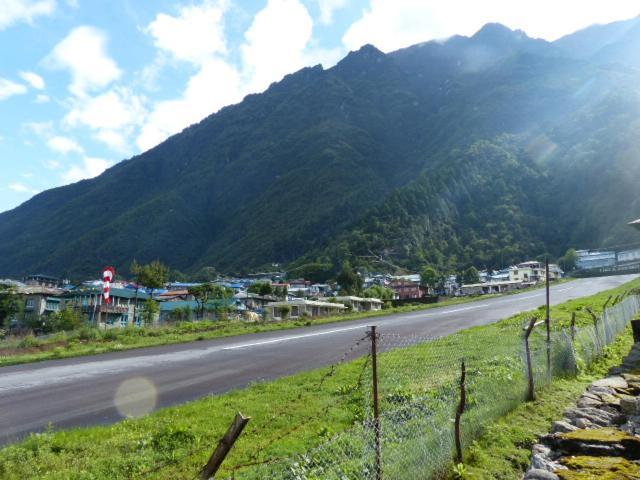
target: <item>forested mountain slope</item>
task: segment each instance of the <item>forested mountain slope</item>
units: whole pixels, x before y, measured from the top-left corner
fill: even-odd
[[[131,260],[146,261],[158,258],[180,270],[193,271],[208,265],[226,272],[246,271],[274,263],[339,262],[347,257],[362,264],[383,253],[400,265],[415,267],[426,262],[449,268],[474,263],[493,267],[544,252],[560,254],[569,246],[600,246],[634,239],[625,222],[638,216],[637,177],[640,161],[637,151],[639,107],[636,52],[619,39],[633,37],[636,27],[616,28],[549,43],[491,23],[472,37],[453,37],[445,42],[428,42],[385,55],[371,45],[350,54],[332,69],[307,68],[288,76],[263,93],[246,97],[242,103],[227,107],[145,153],[116,165],[97,178],[41,193],[14,210],[0,214],[0,276],[35,272],[88,274],[106,263],[127,267]],[[584,56],[575,46],[584,43]]]

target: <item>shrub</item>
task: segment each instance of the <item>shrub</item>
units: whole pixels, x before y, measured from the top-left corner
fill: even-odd
[[[42,343],[36,338],[32,335],[28,335],[23,338],[18,344],[18,348],[28,348],[39,347]]]

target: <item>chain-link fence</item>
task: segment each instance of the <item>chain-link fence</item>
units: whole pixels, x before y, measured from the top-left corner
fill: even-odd
[[[605,347],[616,339],[640,309],[640,297],[631,294],[605,310],[599,317],[589,311],[590,323],[578,328],[573,323],[565,328],[547,331],[544,321],[519,325],[511,323],[499,324],[493,329],[470,330],[440,338],[396,335],[369,331],[369,352],[356,386],[352,386],[354,397],[362,406],[362,417],[345,432],[296,457],[264,462],[235,470],[232,478],[245,479],[328,480],[420,478],[436,478],[450,469],[452,464],[485,428],[556,378],[575,375],[581,365],[588,365],[603,353]]]

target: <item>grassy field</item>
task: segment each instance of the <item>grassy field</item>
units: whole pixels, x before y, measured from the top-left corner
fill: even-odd
[[[139,348],[212,339],[254,333],[289,329],[329,323],[340,322],[449,306],[476,301],[479,297],[463,297],[448,299],[436,304],[406,306],[386,309],[376,312],[355,313],[341,316],[272,322],[249,323],[238,321],[214,321],[190,322],[154,327],[132,327],[120,329],[101,330],[88,326],[76,331],[62,332],[43,338],[30,336],[0,340],[0,367],[37,361],[65,358]],[[485,295],[482,299],[495,297],[500,295]]]
[[[244,389],[206,398],[181,406],[165,409],[138,419],[129,419],[114,425],[34,434],[24,441],[0,450],[0,479],[128,479],[132,478],[187,479],[195,476],[238,410],[253,418],[223,467],[226,475],[237,473],[240,478],[260,478],[261,463],[303,452],[350,428],[367,414],[366,401],[370,389],[362,377],[369,367],[364,358],[336,366],[298,374],[268,383],[258,383]],[[409,346],[405,351],[391,350],[394,340],[381,344],[381,392],[384,412],[394,404],[421,399],[426,395],[435,402],[444,391],[454,388],[460,349],[464,351],[471,366],[475,357],[479,361],[468,373],[473,401],[487,408],[477,410],[477,415],[500,413],[511,402],[494,402],[496,391],[488,399],[479,395],[481,385],[489,385],[495,381],[516,381],[505,368],[499,344],[505,349],[514,342],[506,341],[506,333],[518,332],[532,313],[523,313],[495,324],[471,329],[438,341],[437,356],[421,345]],[[555,327],[568,324],[573,311],[583,312],[588,305],[598,314],[609,295],[617,295],[629,288],[640,288],[640,279],[622,287],[587,298],[576,300],[551,308]],[[571,380],[565,379],[566,387],[549,389],[528,409],[540,405],[541,416],[527,435],[544,427],[545,422],[556,413],[548,409],[569,399],[582,388],[586,376]],[[484,451],[480,442],[470,446],[468,470],[480,472],[490,468],[490,439]],[[398,442],[385,446],[390,467],[399,472],[421,460],[402,455],[401,462],[394,462],[391,455]],[[422,351],[422,365],[417,365],[410,354]],[[578,324],[590,324],[589,316],[579,312]],[[450,414],[440,422],[450,431]],[[400,419],[388,417],[389,425],[401,424]],[[479,426],[468,422],[469,436]],[[530,442],[522,445],[518,455],[523,455]],[[611,363],[618,359],[613,353],[607,360]],[[233,467],[247,464],[258,465],[237,469]],[[475,379],[478,395],[473,392]],[[485,478],[518,478],[506,476]]]

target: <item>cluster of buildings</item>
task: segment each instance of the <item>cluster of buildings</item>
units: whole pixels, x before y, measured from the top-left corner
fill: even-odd
[[[104,302],[101,281],[88,281],[76,286],[47,275],[32,275],[20,281],[0,280],[2,284],[12,287],[12,291],[19,296],[22,307],[14,320],[17,325],[26,320],[41,319],[46,322],[47,316],[71,307],[88,323],[106,327],[121,327],[143,324],[148,300],[152,299],[157,302],[157,309],[153,314],[153,323],[200,318],[204,312],[206,318],[215,318],[224,313],[240,316],[247,320],[319,317],[351,312],[377,311],[383,308],[384,303],[381,299],[342,294],[336,284],[313,283],[305,279],[284,280],[284,273],[255,274],[249,277],[221,280],[216,282],[234,293],[227,298],[208,300],[204,306],[189,291],[199,283],[173,282],[153,291],[125,282],[116,282],[111,285],[109,303]],[[532,285],[545,279],[545,269],[543,263],[531,261],[522,263],[504,270],[489,272],[479,272],[480,282],[471,284],[459,284],[455,276],[447,277],[439,292],[421,285],[419,274],[398,275],[380,274],[367,275],[363,280],[364,290],[377,285],[388,289],[394,302],[402,303],[442,295],[455,296],[500,293]],[[252,293],[250,286],[257,282],[269,282],[273,293],[266,295]],[[550,265],[550,279],[562,277],[562,271],[555,265]]]
[[[608,250],[580,250],[576,251],[577,256],[576,263],[576,268],[585,271],[602,269],[611,271],[618,270],[622,271],[629,268],[636,268],[640,263],[640,249],[633,249],[620,251]]]

